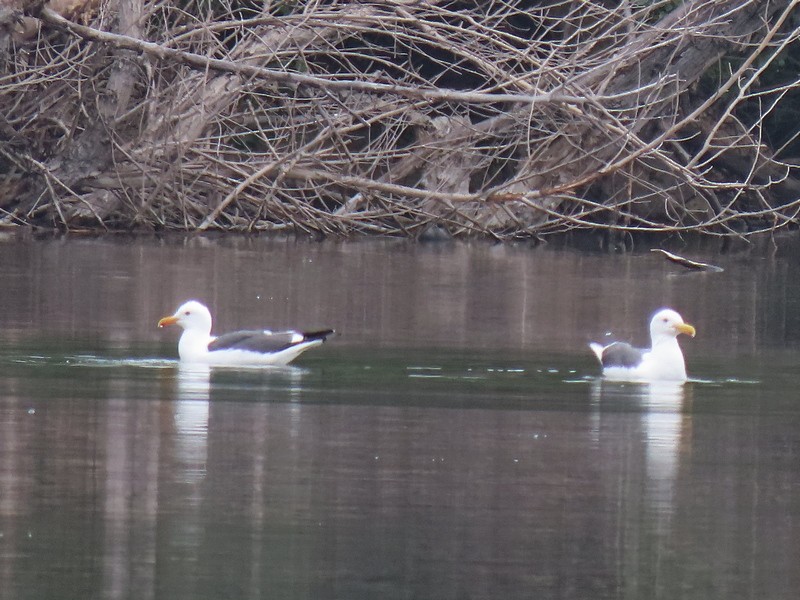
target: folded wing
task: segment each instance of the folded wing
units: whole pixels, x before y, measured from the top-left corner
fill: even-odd
[[[210,352],[222,350],[241,350],[265,354],[277,353],[297,345],[317,340],[323,341],[335,331],[329,329],[310,332],[287,331],[279,332],[253,330],[232,332],[220,336],[211,341],[207,347]]]
[[[615,342],[603,348],[599,356],[603,367],[621,367],[632,368],[636,367],[642,363],[643,356],[646,351],[632,346],[624,342]]]

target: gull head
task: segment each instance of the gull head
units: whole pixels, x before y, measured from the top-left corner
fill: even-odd
[[[694,337],[696,332],[693,326],[684,322],[680,314],[673,310],[669,309],[662,309],[655,313],[650,323],[650,334],[653,341],[667,337],[674,338],[681,334],[685,334]]]
[[[171,325],[179,325],[182,329],[187,330],[202,332],[209,334],[211,329],[212,323],[211,315],[207,307],[194,299],[183,304],[177,309],[173,315],[165,317],[159,320],[158,327],[163,327]]]

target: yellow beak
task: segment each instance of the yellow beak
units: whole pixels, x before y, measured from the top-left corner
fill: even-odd
[[[683,323],[676,325],[676,330],[680,333],[685,334],[691,337],[695,337],[696,332],[695,328],[691,325]]]
[[[158,321],[158,327],[161,328],[169,325],[173,325],[177,323],[178,319],[174,316],[169,316],[163,318]]]

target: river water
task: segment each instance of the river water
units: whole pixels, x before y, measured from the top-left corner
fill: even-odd
[[[390,240],[337,243],[234,237],[130,237],[37,239],[9,235],[0,242],[0,597],[18,599],[455,599],[795,599],[800,584],[800,244],[791,237],[751,248],[694,243],[682,251],[725,268],[721,273],[692,273],[645,249],[623,254],[550,246],[449,243],[419,244]],[[177,330],[157,330],[155,322],[192,297],[211,306],[217,331],[248,327],[334,327],[338,335],[284,369],[188,369],[176,362]],[[603,383],[586,342],[618,336],[644,345],[649,314],[670,305],[698,328],[696,339],[681,339],[692,381],[678,387]]]

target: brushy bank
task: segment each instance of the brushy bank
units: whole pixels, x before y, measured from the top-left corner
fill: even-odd
[[[588,228],[741,235],[793,226],[800,208],[800,179],[791,159],[798,152],[798,2],[765,0],[574,2],[570,0],[482,2],[257,2],[226,0],[54,0],[49,3],[7,0],[0,12],[0,224],[31,224],[54,228],[300,231],[326,235],[381,234],[416,236],[434,225],[450,234],[518,238]]]

